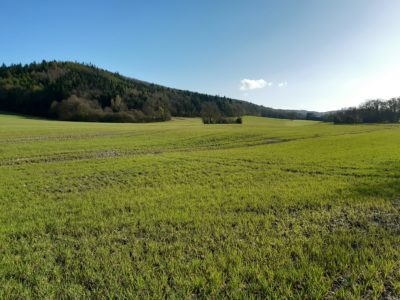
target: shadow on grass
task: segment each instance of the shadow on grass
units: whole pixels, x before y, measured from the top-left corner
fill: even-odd
[[[395,200],[400,201],[400,179],[385,179],[384,181],[376,182],[365,183],[358,185],[354,187],[353,191],[363,196],[368,196],[372,197],[374,196],[378,197],[382,197],[388,200]]]
[[[31,115],[27,115],[23,114],[0,110],[0,115],[9,116],[13,116],[22,118],[26,119],[37,120],[54,121],[56,121],[56,120],[43,117],[35,116]]]
[[[374,176],[355,185],[351,188],[350,192],[363,197],[373,197],[382,198],[387,201],[391,203],[396,209],[400,209],[400,162],[390,162],[380,165],[374,172]]]

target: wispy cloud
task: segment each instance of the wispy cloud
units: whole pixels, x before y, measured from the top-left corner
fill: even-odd
[[[287,86],[288,84],[286,81],[284,82],[280,82],[278,85],[278,87],[282,88],[283,87]]]
[[[264,87],[268,86],[272,86],[272,82],[268,82],[263,79],[254,80],[250,79],[242,79],[240,83],[240,90],[243,91],[266,88]]]

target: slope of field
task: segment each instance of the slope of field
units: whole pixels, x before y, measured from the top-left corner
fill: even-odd
[[[400,297],[400,125],[373,125],[337,126],[309,121],[293,121],[246,117],[243,125],[203,125],[199,119],[174,119],[166,123],[134,124],[74,123],[40,120],[4,115],[0,117],[0,298],[96,298],[241,298],[245,297],[272,298],[381,298]]]

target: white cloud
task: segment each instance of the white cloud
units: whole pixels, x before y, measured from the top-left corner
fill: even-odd
[[[278,85],[278,87],[282,88],[283,87],[287,86],[288,83],[286,81],[284,82],[280,82]]]
[[[254,80],[248,79],[242,79],[240,83],[240,90],[243,91],[257,89],[261,89],[267,86],[272,86],[272,82],[268,82],[263,79]]]

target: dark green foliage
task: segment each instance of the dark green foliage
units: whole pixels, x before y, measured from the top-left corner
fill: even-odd
[[[146,117],[141,111],[123,109],[121,104],[114,104],[110,107],[102,108],[98,101],[79,98],[74,95],[60,102],[54,101],[51,106],[51,114],[60,120],[77,121],[107,122],[138,122],[149,121],[151,120],[149,116]]]
[[[307,112],[306,114],[306,118],[304,119],[309,120],[320,121],[322,120],[321,115],[314,112]]]
[[[214,119],[211,121],[204,119],[202,119],[204,124],[242,124],[242,118],[240,117],[236,118],[228,117],[220,117],[216,119]]]
[[[236,117],[229,116],[229,117],[223,115],[217,105],[213,102],[205,102],[202,106],[201,114],[202,120],[204,124],[242,124],[242,119],[240,116]],[[240,111],[236,110],[237,111],[232,111],[231,114],[236,113],[238,116],[240,113]]]
[[[358,107],[353,107],[341,110],[334,113],[329,116],[327,116],[328,120],[326,121],[332,121],[336,124],[343,124],[366,123],[395,123],[399,122],[400,118],[400,97],[398,98],[393,98],[387,101],[377,100],[371,100],[366,102]]]
[[[169,104],[168,100],[163,94],[158,94],[154,86],[120,76],[97,68],[91,65],[85,65],[68,62],[44,62],[37,64],[4,66],[0,68],[0,110],[59,119],[63,120],[129,122],[162,121],[170,119]]]
[[[27,65],[18,64],[9,66],[4,65],[0,66],[0,110],[37,116],[66,120],[124,122],[141,122],[169,120],[171,116],[190,117],[197,117],[201,115],[202,105],[206,103],[213,103],[223,117],[235,117],[243,115],[251,115],[268,117],[305,119],[305,112],[278,110],[253,104],[248,102],[169,88],[129,78],[100,69],[92,65],[82,64],[71,62],[42,61],[41,63],[34,63]]]

